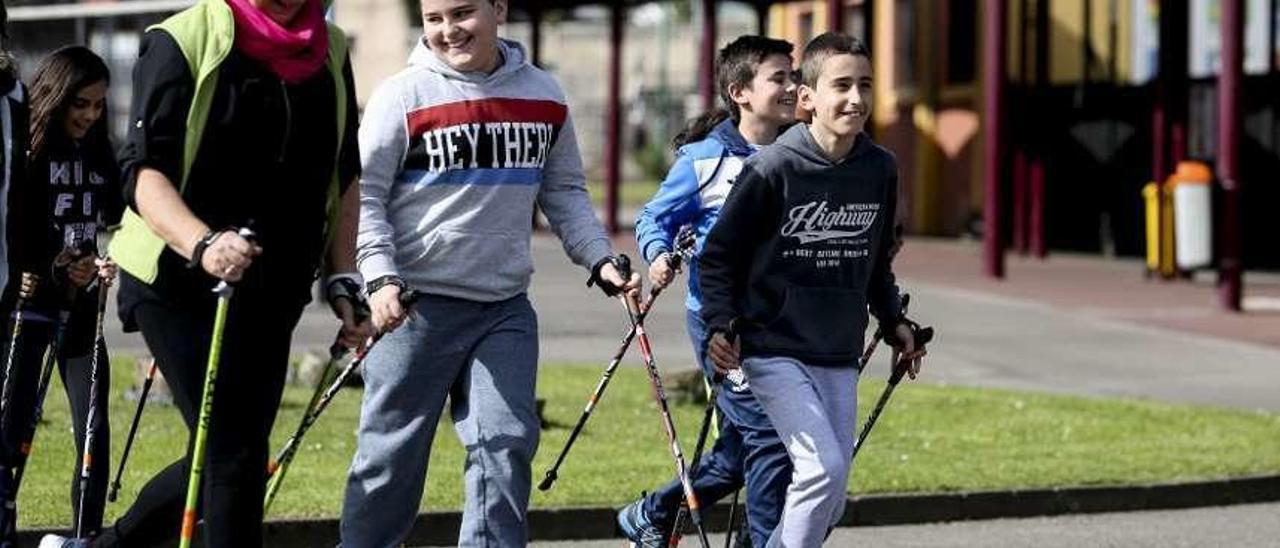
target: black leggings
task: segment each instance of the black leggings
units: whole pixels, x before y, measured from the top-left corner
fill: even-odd
[[[268,459],[268,440],[282,394],[290,351],[291,334],[301,314],[302,305],[264,305],[260,296],[247,293],[233,296],[224,333],[207,445],[200,507],[205,545],[210,548],[261,546],[265,475]],[[211,301],[179,305],[151,297],[134,305],[131,312],[172,391],[174,400],[189,430],[186,457],[167,466],[147,483],[130,509],[99,537],[95,547],[172,545],[179,532],[188,482],[189,462],[202,395],[215,307]],[[125,274],[121,284],[141,284]]]
[[[34,413],[37,388],[46,352],[54,338],[57,325],[44,316],[26,313],[13,369],[14,380],[10,405],[3,428],[4,457],[10,468],[23,458],[17,450],[26,437],[31,435],[31,421]],[[74,524],[78,522],[80,465],[85,436],[85,427],[89,409],[93,334],[73,330],[63,338],[84,340],[68,340],[63,347],[76,355],[70,357],[63,355],[57,360],[58,370],[70,407],[76,454],[71,479],[70,502]],[[109,474],[109,455],[110,435],[108,417],[110,367],[105,344],[99,347],[98,408],[95,412],[95,434],[88,497],[86,501],[85,530],[91,534],[101,529]],[[0,380],[4,376],[3,361],[8,356],[12,323],[11,318],[0,355]],[[24,477],[23,484],[30,483],[30,477]],[[55,429],[66,427],[54,424]]]

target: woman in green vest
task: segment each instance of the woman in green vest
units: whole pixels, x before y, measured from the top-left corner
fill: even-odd
[[[236,285],[224,334],[206,451],[201,498],[204,545],[210,548],[262,546],[264,476],[268,459],[268,439],[282,394],[293,331],[319,272],[329,273],[324,286],[342,326],[343,341],[354,347],[370,333],[367,322],[357,322],[352,307],[361,284],[353,275],[360,161],[356,144],[356,106],[345,40],[340,30],[325,23],[321,0],[204,0],[145,33],[134,75],[134,93],[128,138],[120,157],[126,209],[122,230],[111,243],[111,255],[122,268],[118,309],[126,330],[140,330],[174,393],[174,400],[193,435],[198,417],[215,306],[212,288],[221,279]],[[172,545],[181,525],[191,443],[186,455],[149,480],[128,512],[93,540],[49,537],[41,547],[74,546],[98,547]],[[257,235],[249,241],[236,233],[247,226]]]

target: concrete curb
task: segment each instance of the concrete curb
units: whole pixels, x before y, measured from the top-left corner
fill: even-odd
[[[841,522],[842,526],[895,525],[950,521],[1029,517],[1068,514],[1187,508],[1274,501],[1280,500],[1280,474],[1193,482],[1126,486],[1071,487],[1021,490],[907,495],[872,495],[852,498]]]
[[[953,521],[1044,516],[1067,514],[1188,508],[1236,504],[1280,501],[1280,474],[1192,482],[1125,486],[1071,487],[1038,489],[921,494],[888,494],[851,497],[840,526],[901,525]],[[617,538],[613,508],[531,509],[529,516],[531,540],[579,540]],[[338,519],[328,518],[309,520],[282,520],[265,523],[265,545],[275,548],[323,548],[335,546],[338,536]],[[461,519],[459,511],[419,514],[407,542],[411,545],[455,546]],[[711,509],[706,518],[711,530],[721,531],[727,523],[727,505],[721,504]],[[30,530],[20,533],[19,545],[35,547],[42,535],[57,530]]]

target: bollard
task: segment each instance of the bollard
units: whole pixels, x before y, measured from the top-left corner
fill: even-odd
[[[1175,260],[1175,228],[1173,190],[1175,178],[1171,175],[1167,181],[1160,188],[1160,236],[1159,271],[1162,278],[1171,279],[1177,275]]]
[[[1160,271],[1161,219],[1161,194],[1160,185],[1155,182],[1148,182],[1141,191],[1144,207],[1146,246],[1146,275],[1150,276]]]
[[[1179,270],[1188,271],[1210,266],[1213,258],[1212,201],[1211,191],[1212,173],[1206,164],[1198,162],[1183,161],[1178,163],[1174,176],[1175,182],[1173,189],[1176,266]]]

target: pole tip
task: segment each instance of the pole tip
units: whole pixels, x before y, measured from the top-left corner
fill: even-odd
[[[557,478],[557,475],[554,470],[549,470],[544,478],[539,485],[538,488],[541,491],[546,491],[550,489],[553,485]]]

